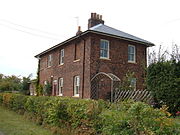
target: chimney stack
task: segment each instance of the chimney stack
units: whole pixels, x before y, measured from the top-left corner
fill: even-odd
[[[88,21],[88,29],[96,25],[100,24],[104,24],[104,21],[102,19],[102,15],[97,14],[95,13],[91,13],[91,17]]]
[[[78,26],[78,30],[76,34],[76,35],[80,35],[82,33],[81,28],[81,26]]]

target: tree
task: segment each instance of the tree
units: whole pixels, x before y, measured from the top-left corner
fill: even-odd
[[[29,95],[29,91],[30,93],[29,88],[31,80],[32,74],[31,74],[27,77],[23,77],[22,80],[22,84],[21,88],[22,86],[21,91],[24,95],[25,94]]]
[[[0,76],[0,90],[3,91],[19,91],[21,88],[21,79],[18,77],[13,75],[11,76],[4,76],[2,73]]]
[[[180,52],[177,50],[173,50],[173,53],[168,53],[168,51],[164,52],[163,55],[155,55],[160,57],[156,58],[158,57],[153,57],[152,62],[149,66],[147,70],[147,89],[153,93],[154,99],[156,103],[156,107],[161,107],[162,105],[166,105],[169,107],[169,111],[174,114],[180,109],[180,64],[180,60],[179,58],[180,54],[174,52]],[[175,48],[178,49],[178,47]]]

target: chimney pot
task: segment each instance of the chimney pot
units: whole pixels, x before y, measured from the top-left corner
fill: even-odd
[[[97,14],[95,13],[91,13],[91,17],[88,21],[88,29],[96,25],[100,24],[104,24],[104,21],[102,19],[102,15]]]
[[[95,13],[91,13],[91,18],[93,18],[94,14]]]
[[[100,20],[102,20],[102,15],[100,15]]]
[[[78,26],[78,30],[76,34],[76,35],[80,35],[82,33],[81,28],[81,26]]]
[[[94,19],[98,18],[97,17],[97,14],[95,12],[94,14]]]
[[[101,19],[99,17],[99,14],[97,14],[97,19]]]

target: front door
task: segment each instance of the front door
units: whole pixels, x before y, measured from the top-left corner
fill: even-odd
[[[53,83],[53,91],[52,95],[55,96],[57,95],[57,80],[54,80]]]

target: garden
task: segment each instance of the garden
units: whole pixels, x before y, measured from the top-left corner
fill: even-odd
[[[171,134],[176,135],[180,134],[180,126],[166,109],[169,109],[165,106],[159,109],[155,109],[149,105],[142,102],[126,101],[118,103],[112,103],[101,100],[94,101],[96,100],[79,99],[54,97],[42,96],[37,97],[35,96],[27,96],[19,94],[5,93],[0,93],[0,102],[1,106],[7,107],[7,108],[25,116],[27,118],[37,123],[38,124],[50,129],[54,134],[73,134],[92,135],[96,134],[109,135],[133,135],[131,134],[140,135],[167,135]]]

